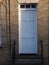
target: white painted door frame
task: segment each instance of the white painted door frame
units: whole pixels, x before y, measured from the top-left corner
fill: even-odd
[[[24,9],[20,8],[20,4],[19,6],[19,54],[21,54],[21,50],[20,52],[21,48],[20,50],[21,44],[20,45],[21,39],[21,11],[23,11],[24,10],[25,11],[27,10],[30,11],[28,10],[32,11],[36,11],[38,9],[34,8],[30,8],[26,9],[22,8]],[[37,54],[37,44],[36,45],[36,52],[30,53],[31,54]],[[25,53],[23,54],[28,54],[23,52],[22,54]],[[37,20],[35,21],[37,22]],[[35,24],[37,25],[37,23]],[[35,41],[37,42],[37,40]],[[37,31],[36,30],[36,32],[37,32]],[[36,35],[36,37],[37,37],[37,36]]]

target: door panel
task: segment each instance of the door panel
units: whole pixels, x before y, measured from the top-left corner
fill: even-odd
[[[20,32],[19,33],[19,53],[22,54],[20,53],[25,54],[33,54],[37,53],[37,11],[35,10],[36,11],[30,10],[21,10],[21,15],[20,13],[21,17],[20,23],[21,21],[21,23],[19,27]]]

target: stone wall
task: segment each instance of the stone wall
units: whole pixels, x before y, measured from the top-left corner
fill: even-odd
[[[45,60],[46,58],[45,62],[49,60],[47,60],[48,56],[48,0],[40,0],[38,6],[38,37],[39,41],[42,40],[43,42],[43,53]],[[47,65],[46,62],[45,64]]]
[[[38,14],[38,53],[40,57],[40,40],[44,41],[43,42],[43,49],[44,61],[45,65],[49,64],[48,63],[48,24],[49,26],[48,21],[48,8],[49,4],[48,6],[48,0],[39,0],[39,1],[37,5],[38,10],[37,8]],[[10,24],[11,28],[10,26],[11,32],[10,30],[11,34],[11,46],[14,40],[16,41],[15,50],[17,56],[18,56],[18,52],[19,38],[19,26],[18,15],[19,17],[18,10],[18,5],[19,5],[17,1],[15,0],[10,0]],[[5,9],[6,5],[6,2],[4,1],[1,2],[5,4],[3,5],[2,3],[1,8],[2,14],[1,12],[2,18],[2,49],[0,49],[0,57],[2,60],[2,62],[6,61],[9,57],[10,59],[10,51],[8,46],[9,44],[9,42],[7,42],[7,31],[6,22],[7,24],[6,15],[6,7]]]

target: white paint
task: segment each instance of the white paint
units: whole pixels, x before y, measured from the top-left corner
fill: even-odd
[[[21,9],[20,8],[20,4],[19,6],[19,54],[22,54],[20,53],[25,54],[37,54],[37,9],[35,8],[27,8],[23,9],[25,8]]]

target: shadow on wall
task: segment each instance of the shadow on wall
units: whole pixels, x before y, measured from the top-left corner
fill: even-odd
[[[7,49],[3,49],[2,47],[2,51],[0,48],[0,65],[8,65],[10,63],[10,59],[11,59],[9,55],[9,51]]]

